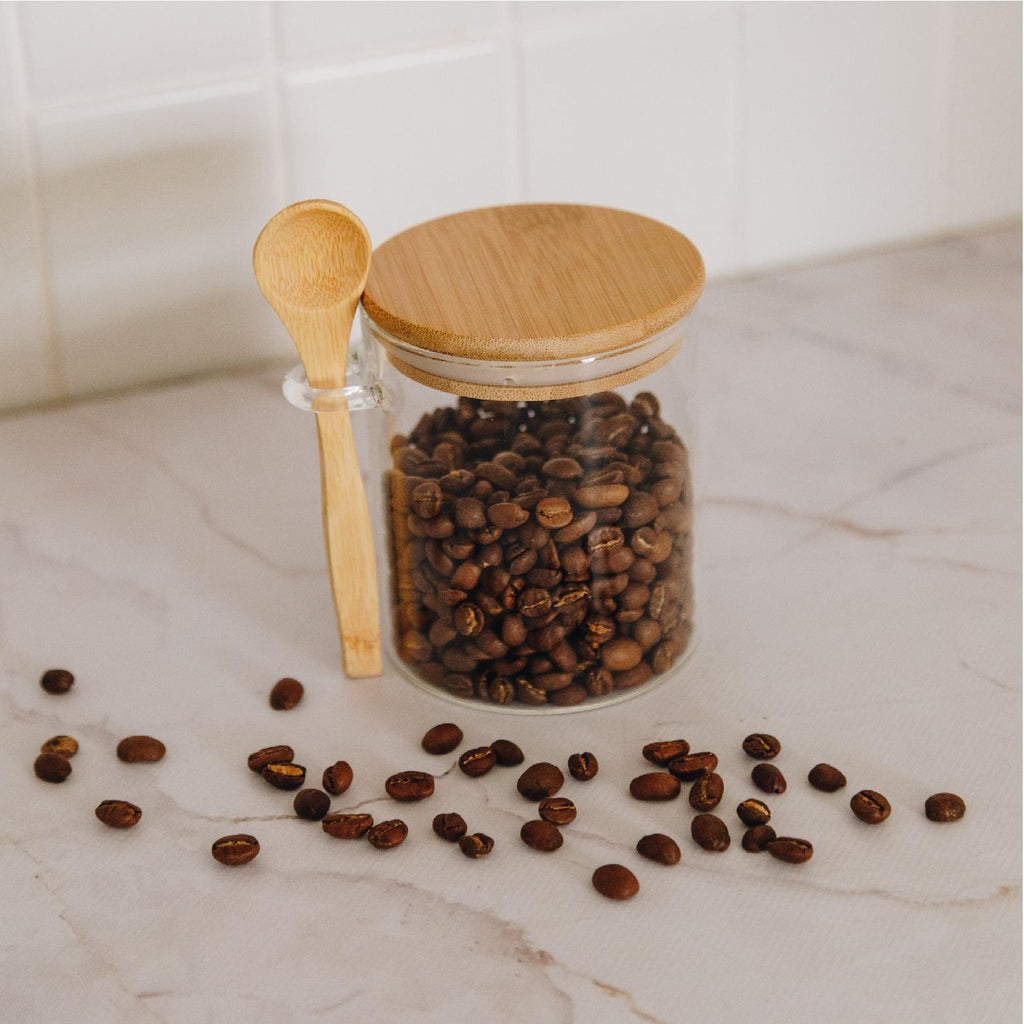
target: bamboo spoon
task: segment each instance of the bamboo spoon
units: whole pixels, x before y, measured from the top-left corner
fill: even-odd
[[[255,243],[253,259],[255,273],[261,292],[282,321],[297,348],[310,385],[318,390],[345,387],[348,342],[353,318],[368,276],[372,249],[368,231],[349,209],[328,200],[308,200],[285,207],[268,222]],[[319,441],[325,545],[346,673],[353,678],[381,675],[380,624],[376,568],[369,513],[347,408],[316,416]]]

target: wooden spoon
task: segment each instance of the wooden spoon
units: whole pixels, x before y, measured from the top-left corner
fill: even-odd
[[[348,343],[353,318],[369,272],[372,248],[367,229],[345,206],[326,200],[308,200],[285,207],[268,222],[255,243],[253,261],[259,289],[282,321],[297,348],[310,385],[319,390],[345,387]],[[382,671],[377,577],[370,518],[347,408],[316,416],[319,438],[324,532],[329,573],[340,633],[345,670],[350,677],[378,676]]]

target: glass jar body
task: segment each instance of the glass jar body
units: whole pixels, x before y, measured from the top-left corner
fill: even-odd
[[[448,698],[512,711],[546,713],[599,706],[643,692],[672,675],[692,650],[695,642],[694,496],[691,463],[694,438],[692,338],[682,339],[682,321],[671,328],[670,357],[646,376],[618,384],[629,373],[595,374],[591,361],[580,360],[577,377],[595,381],[570,397],[478,398],[488,367],[473,366],[464,389],[456,378],[460,368],[447,366],[444,391],[412,379],[392,365],[389,341],[364,314],[365,343],[381,342],[388,425],[381,433],[375,460],[384,488],[386,629],[392,661],[408,679]],[[507,388],[523,367],[491,366],[494,389]],[[561,380],[573,381],[572,366],[560,364],[546,393],[558,395]],[[650,362],[651,351],[638,345],[630,360],[638,368]],[[655,345],[666,350],[664,332]]]

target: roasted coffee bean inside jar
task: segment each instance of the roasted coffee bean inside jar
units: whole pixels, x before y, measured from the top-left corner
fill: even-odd
[[[692,630],[692,498],[687,450],[675,429],[661,419],[656,396],[642,392],[630,405],[614,391],[558,401],[502,402],[463,398],[424,414],[408,435],[394,439],[389,487],[396,639],[399,656],[417,677],[460,698],[503,704],[566,707],[641,685],[667,670],[687,650]]]

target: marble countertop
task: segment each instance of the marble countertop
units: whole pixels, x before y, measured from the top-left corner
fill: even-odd
[[[696,483],[700,500],[700,646],[678,678],[630,702],[578,715],[542,718],[456,708],[397,679],[343,679],[321,548],[317,455],[311,421],[281,399],[279,370],[238,374],[0,419],[0,903],[5,923],[0,978],[5,1021],[400,1021],[681,1022],[694,1020],[996,1022],[1019,1020],[1021,967],[1020,232],[1006,229],[708,288],[699,310],[701,425]],[[602,766],[595,780],[565,784],[580,813],[557,854],[531,852],[517,837],[531,811],[508,768],[474,781],[418,747],[426,727],[454,719],[468,747],[503,736],[519,742],[531,762],[592,750]],[[288,742],[312,776],[340,757],[353,764],[355,784],[335,805],[408,820],[411,837],[391,852],[331,839],[291,813],[291,795],[270,789],[244,764],[253,749]],[[705,854],[690,839],[687,803],[640,804],[626,790],[646,741],[679,736],[719,754],[734,845],[724,854]],[[779,832],[811,839],[815,858],[799,868],[741,851],[734,805],[753,792],[740,740],[754,730],[779,736],[789,791],[770,800]],[[497,842],[490,857],[472,862],[430,833],[433,814],[454,809]],[[68,782],[49,786],[31,773],[40,742],[63,732],[81,743]],[[395,805],[383,795],[384,777],[409,767],[437,773],[437,795],[420,805]],[[631,866],[642,888],[629,903],[606,902],[590,886],[591,871],[606,861]],[[251,865],[229,870],[210,858],[212,840],[234,831],[257,834],[263,851]],[[122,765],[113,754],[118,739],[137,732],[159,736],[169,751],[158,765]],[[636,855],[636,839],[655,830],[675,835],[684,851],[680,865],[662,868]],[[849,813],[848,796],[861,787],[884,792],[894,809],[883,826],[866,827]],[[969,810],[962,822],[937,826],[922,815],[926,796],[947,789],[963,795]],[[96,803],[116,796],[144,808],[137,828],[114,832],[94,819]],[[284,674],[304,681],[306,699],[289,713],[270,710],[267,691]],[[841,766],[851,786],[832,796],[810,789],[805,773],[820,760]],[[71,668],[78,681],[62,698],[43,693],[37,678],[52,665]]]

